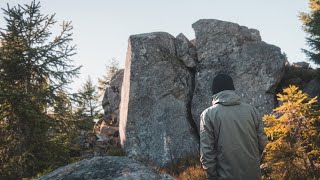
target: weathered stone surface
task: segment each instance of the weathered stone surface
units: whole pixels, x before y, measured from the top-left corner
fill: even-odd
[[[111,156],[106,156],[104,157],[95,157],[91,159],[87,159],[62,167],[61,167],[50,173],[37,179],[42,180],[51,179],[62,180],[66,179],[91,180],[95,179],[120,180],[128,180],[135,179],[139,180],[146,179],[172,180],[175,179],[167,174],[160,174],[143,164],[127,157]]]
[[[182,159],[195,157],[198,153],[198,140],[197,135],[190,124],[192,121],[191,114],[188,110],[190,105],[192,93],[193,80],[193,76],[185,66],[180,61],[176,55],[175,42],[175,38],[167,33],[159,32],[155,33],[143,34],[130,36],[122,88],[120,111],[120,135],[122,144],[127,155],[154,165],[162,167]]]
[[[118,70],[112,78],[110,82],[110,84],[106,89],[102,102],[102,105],[104,110],[104,114],[107,115],[113,114],[115,117],[119,117],[119,109],[121,97],[121,87],[123,79],[123,75],[124,71],[123,69],[119,70]]]
[[[320,84],[319,80],[315,79],[314,79],[310,81],[303,90],[306,93],[312,97],[318,96],[318,100],[319,102],[320,92]]]
[[[202,111],[211,105],[212,97],[211,89],[212,85],[212,80],[215,75],[219,73],[228,73],[233,79],[237,93],[241,96],[243,101],[252,104],[259,109],[261,113],[271,112],[275,104],[274,91],[277,85],[280,81],[284,71],[285,58],[281,53],[280,48],[266,43],[262,41],[258,30],[252,29],[233,23],[210,19],[204,19],[198,21],[192,25],[196,34],[196,45],[199,63],[197,70],[195,81],[195,89],[192,104],[192,115],[198,127],[199,125],[199,118]]]
[[[196,65],[197,55],[195,47],[181,32],[176,38],[175,41],[176,50],[178,58],[182,60],[186,66],[192,68],[196,67]]]

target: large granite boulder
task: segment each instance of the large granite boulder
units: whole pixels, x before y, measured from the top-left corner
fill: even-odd
[[[193,79],[193,75],[176,55],[175,38],[168,33],[160,32],[130,36],[122,88],[120,111],[120,123],[119,127],[120,131],[121,142],[127,155],[146,162],[153,165],[163,167],[182,159],[196,157],[198,154],[199,142],[196,131],[191,125],[193,123],[190,111],[190,104],[192,95]]]
[[[202,19],[192,25],[195,31],[196,39],[196,46],[199,64],[197,68],[195,79],[195,88],[192,103],[192,114],[196,124],[199,128],[199,118],[202,111],[211,106],[212,96],[211,90],[213,77],[219,73],[228,73],[233,79],[237,93],[241,96],[243,101],[252,104],[259,109],[261,113],[270,113],[275,106],[274,90],[280,81],[284,71],[285,59],[281,52],[280,48],[266,43],[262,41],[258,30],[252,29],[233,23],[210,19]]]
[[[119,109],[121,97],[121,87],[123,79],[124,70],[122,68],[115,73],[111,79],[109,86],[107,86],[102,102],[103,110],[104,108],[104,113],[106,116],[112,114],[116,117],[119,117]]]
[[[91,159],[85,159],[81,161],[62,167],[61,167],[50,173],[37,179],[42,180],[50,179],[61,180],[67,179],[88,180],[100,179],[113,180],[133,180],[131,179],[140,180],[150,179],[169,180],[174,180],[174,178],[167,174],[160,174],[149,167],[145,165],[140,162],[134,160],[127,157],[111,156],[106,156],[104,157],[95,157]]]

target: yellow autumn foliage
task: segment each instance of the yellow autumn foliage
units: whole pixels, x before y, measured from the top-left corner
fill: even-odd
[[[265,150],[265,155],[263,161],[263,167],[264,178],[269,179],[319,179],[320,171],[320,120],[319,111],[315,107],[317,101],[317,97],[311,98],[305,93],[304,93],[295,86],[289,86],[288,88],[284,89],[282,94],[277,94],[279,100],[281,105],[275,109],[272,114],[264,116],[265,130],[269,138],[269,142]]]

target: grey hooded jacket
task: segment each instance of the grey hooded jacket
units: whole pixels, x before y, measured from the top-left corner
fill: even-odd
[[[226,90],[214,95],[213,100],[213,105],[207,109],[201,114],[200,125],[200,158],[203,168],[206,170],[208,179],[237,179],[250,180],[261,179],[260,164],[260,156],[267,142],[267,138],[263,128],[262,118],[254,107],[248,104],[241,102],[239,96],[234,91]]]

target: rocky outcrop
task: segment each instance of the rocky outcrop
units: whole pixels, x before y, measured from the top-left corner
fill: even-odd
[[[310,68],[310,64],[306,62],[296,62],[291,65],[294,67],[296,67],[306,69]]]
[[[119,136],[118,127],[116,127],[110,126],[103,122],[104,123],[98,123],[94,125],[94,131],[86,129],[86,130],[82,129],[77,132],[77,136],[75,136],[69,145],[70,152],[70,156],[74,158],[82,159],[85,158],[89,158],[97,156],[104,156],[110,154],[113,150],[117,149],[121,150],[120,144],[120,140]],[[120,150],[119,153],[121,152]]]
[[[127,155],[159,167],[165,166],[186,158],[192,158],[198,156],[199,136],[197,131],[199,127],[199,118],[202,111],[211,106],[212,95],[211,90],[213,77],[219,73],[226,73],[232,76],[237,93],[242,97],[242,101],[252,104],[259,109],[261,113],[270,113],[275,105],[275,90],[283,75],[286,59],[282,54],[280,48],[266,43],[262,41],[258,30],[252,29],[233,23],[216,20],[200,20],[192,25],[196,33],[196,39],[190,41],[181,33],[175,38],[168,33],[160,32],[136,35],[130,36],[121,93],[120,116],[120,123],[119,127],[121,143]]]
[[[198,140],[197,135],[190,124],[191,120],[191,113],[188,111],[192,95],[193,75],[179,59],[176,54],[175,41],[176,39],[168,33],[160,32],[130,36],[122,88],[120,111],[120,135],[122,144],[127,155],[143,161],[152,164],[162,167],[170,164],[182,159],[196,157],[198,154]]]
[[[110,123],[106,123],[109,122],[113,122],[109,119],[100,119],[94,126],[94,131],[97,138],[96,145],[98,147],[104,147],[104,152],[108,154],[108,153],[110,149],[121,149],[120,142],[119,132],[119,128],[114,126],[111,126]],[[100,155],[105,155],[103,154],[97,154]]]
[[[91,159],[86,159],[60,168],[48,174],[37,179],[41,180],[52,179],[58,180],[69,179],[86,179],[90,180],[99,179],[128,180],[135,179],[149,179],[170,180],[174,180],[174,178],[167,174],[160,174],[156,172],[150,168],[140,162],[131,159],[127,157],[106,156],[104,157],[95,157]]]
[[[123,79],[123,75],[124,71],[122,68],[120,71],[119,69],[111,79],[109,86],[107,86],[102,102],[103,110],[104,108],[104,113],[106,116],[111,114],[118,119],[119,115],[119,107],[121,99],[121,87]]]
[[[266,43],[262,41],[258,30],[252,29],[233,23],[209,19],[204,19],[198,21],[191,26],[195,29],[196,39],[196,46],[199,64],[197,68],[195,79],[195,89],[191,106],[193,118],[199,128],[199,118],[202,111],[211,105],[212,95],[211,90],[213,77],[219,73],[224,73],[229,74],[233,78],[236,90],[241,97],[243,101],[252,104],[259,109],[261,113],[266,113],[271,112],[275,104],[274,92],[284,72],[285,58],[281,53],[280,48]]]

